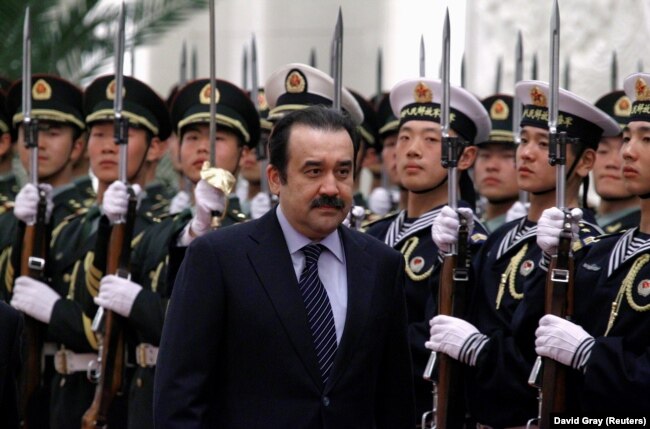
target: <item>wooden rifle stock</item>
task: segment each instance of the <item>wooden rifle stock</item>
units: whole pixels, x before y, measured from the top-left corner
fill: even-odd
[[[99,429],[108,427],[108,419],[110,407],[115,397],[122,389],[124,381],[125,361],[125,349],[123,327],[124,322],[123,317],[110,310],[105,310],[100,307],[93,323],[98,331],[99,342],[98,359],[99,373],[94,397],[90,407],[84,414],[82,420],[82,429]],[[136,199],[131,190],[130,193],[126,222],[115,224],[112,228],[109,243],[109,249],[107,261],[107,273],[115,274],[126,279],[129,275],[129,268],[131,244],[135,219]]]
[[[44,324],[33,318],[26,315],[23,342],[25,355],[20,380],[20,405],[22,428],[28,428],[28,421],[29,409],[32,397],[42,383],[42,354],[45,330]],[[46,219],[45,221],[47,203],[44,194],[39,189],[39,202],[37,208],[36,221],[34,225],[27,225],[24,233],[21,252],[20,275],[27,276],[42,281],[48,242],[45,237]]]
[[[467,245],[468,233],[467,223],[461,214],[461,224],[458,235],[458,250],[457,254],[446,255],[442,263],[438,294],[438,314],[462,318],[466,318],[467,297],[467,285],[469,270],[469,254]],[[456,427],[462,427],[465,415],[464,385],[462,364],[442,352],[437,354],[438,370],[436,416],[435,415],[436,428],[440,429]]]
[[[573,259],[571,257],[571,234],[570,226],[561,233],[557,255],[552,257],[547,275],[545,289],[545,313],[570,319],[573,313],[573,304],[574,292],[573,285],[574,275]],[[550,413],[557,413],[566,411],[567,406],[566,385],[566,379],[568,367],[552,359],[543,358],[543,367],[541,379],[541,397],[540,428],[544,429],[551,428]],[[570,219],[565,216],[565,225],[570,224]]]

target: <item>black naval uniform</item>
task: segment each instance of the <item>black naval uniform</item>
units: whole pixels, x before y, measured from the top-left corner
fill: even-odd
[[[650,414],[650,336],[648,332],[650,321],[647,311],[650,307],[650,237],[634,228],[627,231],[601,237],[575,255],[575,310],[573,322],[582,327],[596,339],[584,371],[570,370],[571,377],[568,382],[569,412],[582,413],[630,413],[644,415]],[[612,302],[618,302],[617,317],[612,317]]]
[[[366,232],[404,254],[406,276],[405,287],[408,321],[408,335],[413,365],[413,374],[416,402],[416,411],[418,416],[432,409],[433,400],[431,383],[424,380],[422,375],[431,353],[423,344],[429,339],[429,320],[437,314],[437,293],[440,267],[438,249],[431,237],[431,224],[442,208],[440,205],[415,219],[409,219],[405,210],[387,216],[382,219],[368,225]],[[487,237],[487,231],[476,217],[475,225],[470,237],[470,251],[472,255],[476,254]],[[460,202],[459,207],[467,207],[466,203]]]
[[[537,267],[543,255],[536,243],[537,224],[521,218],[505,224],[492,233],[473,262],[474,279],[478,282],[474,288],[469,321],[477,327],[480,332],[488,336],[489,340],[481,352],[474,367],[469,367],[466,380],[466,393],[469,412],[479,423],[494,427],[511,427],[525,425],[528,420],[537,416],[537,392],[527,382],[536,357],[534,347],[534,332],[538,320],[544,313],[544,297],[545,273]],[[596,226],[592,211],[584,210],[584,219],[580,224],[579,242],[576,249],[590,242],[602,231]]]
[[[166,217],[145,232],[133,255],[133,280],[144,287],[135,300],[128,321],[133,328],[137,350],[141,352],[159,347],[167,303],[171,295],[172,285],[168,283],[170,254],[176,246],[176,242],[184,228],[192,220],[192,209],[186,209],[177,215]],[[142,360],[136,368],[129,389],[129,405],[128,428],[141,429],[153,428],[153,386],[155,370],[155,363],[146,363]],[[239,200],[234,196],[228,200],[228,207],[221,224],[221,228],[247,220],[246,216],[239,210]],[[183,255],[186,248],[181,248]]]

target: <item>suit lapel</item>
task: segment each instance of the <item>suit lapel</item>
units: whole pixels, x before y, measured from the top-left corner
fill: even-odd
[[[355,237],[351,231],[345,227],[339,227],[346,259],[347,281],[348,299],[345,324],[342,337],[335,357],[334,362],[326,388],[326,392],[332,389],[337,381],[345,371],[347,363],[358,345],[361,336],[366,326],[373,294],[373,288],[376,284],[376,280],[372,276],[372,272],[369,261],[369,255],[367,255],[364,242]]]
[[[248,255],[251,264],[257,275],[259,280],[270,299],[295,349],[310,376],[320,389],[322,389],[322,381],[304,304],[294,272],[293,266],[287,245],[276,215],[275,209],[259,219],[258,226],[251,236],[253,243],[249,246]]]

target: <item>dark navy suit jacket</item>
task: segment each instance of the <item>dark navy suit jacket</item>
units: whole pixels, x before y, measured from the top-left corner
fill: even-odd
[[[261,219],[219,230],[196,239],[189,247],[176,279],[163,332],[155,379],[154,409],[156,428],[332,428],[369,428],[412,429],[415,422],[410,360],[407,336],[403,284],[403,257],[374,238],[344,227],[339,228],[345,254],[348,277],[348,305],[344,330],[327,384],[323,385],[303,302],[289,252],[276,215],[273,209]]]

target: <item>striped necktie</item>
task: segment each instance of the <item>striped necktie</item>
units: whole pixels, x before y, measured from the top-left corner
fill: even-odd
[[[310,328],[320,368],[323,383],[326,384],[333,362],[337,347],[335,326],[332,310],[328,296],[318,274],[318,260],[324,247],[319,244],[308,244],[301,249],[306,258],[305,265],[300,278],[299,285],[306,309]]]

